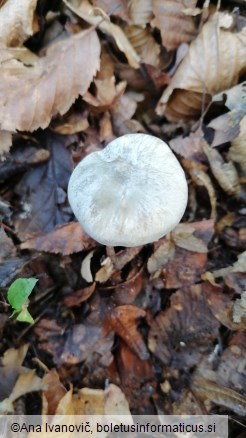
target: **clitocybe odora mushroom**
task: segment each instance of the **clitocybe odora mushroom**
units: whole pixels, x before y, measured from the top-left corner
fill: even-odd
[[[92,153],[84,158],[77,166],[73,172],[68,187],[68,198],[74,213],[86,233],[100,243],[109,246],[123,246],[130,247],[143,245],[157,240],[173,229],[180,221],[186,208],[188,195],[187,184],[184,172],[168,145],[158,138],[144,134],[128,134],[114,140],[101,151]]]

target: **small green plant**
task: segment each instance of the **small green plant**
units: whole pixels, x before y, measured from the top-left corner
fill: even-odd
[[[17,321],[26,322],[30,324],[35,323],[31,315],[28,310],[28,306],[29,302],[28,298],[36,284],[39,279],[33,278],[19,278],[14,281],[9,288],[7,294],[7,301],[11,306],[13,310],[11,317],[15,316]]]

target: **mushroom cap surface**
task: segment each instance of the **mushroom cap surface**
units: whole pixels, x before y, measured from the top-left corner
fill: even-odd
[[[143,134],[127,134],[112,141],[101,151],[92,153],[84,158],[77,166],[71,176],[68,187],[68,198],[74,214],[87,234],[100,243],[109,246],[124,246],[129,247],[138,246],[158,240],[174,228],[180,221],[187,205],[188,189],[184,172],[178,161],[167,144],[154,136]]]

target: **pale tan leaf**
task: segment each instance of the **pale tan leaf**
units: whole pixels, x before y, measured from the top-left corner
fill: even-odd
[[[27,353],[28,348],[28,344],[25,344],[18,349],[11,348],[6,351],[1,359],[1,362],[3,366],[5,366],[9,367],[14,365],[14,366],[18,367],[22,365],[22,363],[24,360]]]
[[[32,131],[40,127],[44,128],[48,126],[52,117],[58,113],[63,114],[67,111],[79,94],[83,95],[87,90],[99,66],[100,44],[96,32],[92,30],[88,30],[72,36],[49,47],[45,56],[42,58],[31,67],[27,67],[16,61],[12,60],[10,65],[3,62],[0,74],[0,99],[2,103],[0,110],[0,120],[1,128],[8,131],[23,130]]]
[[[239,254],[238,259],[234,264],[229,266],[225,268],[222,268],[211,273],[213,277],[214,278],[223,277],[229,273],[231,272],[235,272],[246,273],[246,251],[242,252],[244,253]]]
[[[27,38],[33,34],[33,26],[34,14],[37,2],[37,0],[22,0],[21,2],[18,0],[9,0],[0,8],[0,41],[7,46],[11,46],[13,47],[21,45]]]
[[[130,42],[140,57],[142,63],[150,64],[151,65],[158,66],[159,63],[160,47],[156,42],[153,37],[149,29],[133,25],[135,26],[125,26],[124,30]]]
[[[16,383],[10,396],[9,399],[12,402],[28,392],[39,391],[44,388],[45,385],[43,384],[42,379],[37,376],[35,370],[28,370],[27,372],[20,374],[19,378],[18,378]]]
[[[91,93],[87,91],[84,95],[84,100],[91,105],[101,111],[106,111],[104,110],[111,108],[115,104],[117,100],[124,92],[127,85],[125,81],[122,81],[117,84],[115,82],[115,76],[111,76],[113,77],[102,79],[104,80],[97,79],[93,80],[96,87],[96,92],[94,97]]]
[[[246,27],[239,32],[233,32],[224,28],[222,19],[224,14],[218,12],[213,15],[204,25],[201,31],[197,37],[191,44],[187,54],[176,71],[170,84],[165,90],[157,106],[157,112],[160,116],[164,114],[169,120],[174,121],[187,118],[193,118],[199,115],[202,107],[203,103],[208,101],[209,95],[213,95],[223,90],[228,89],[237,83],[239,78],[246,70]]]
[[[246,176],[246,115],[242,120],[240,124],[240,132],[238,136],[231,142],[231,146],[228,153],[228,158],[234,162],[238,164],[241,169],[244,176]]]
[[[190,160],[198,161],[202,161],[205,157],[203,150],[203,146],[205,142],[202,130],[199,128],[195,133],[191,132],[189,136],[185,137],[180,136],[173,139],[169,142],[171,149],[181,156]]]
[[[175,254],[175,247],[174,243],[170,240],[165,239],[164,241],[151,256],[148,260],[147,266],[149,274],[154,274],[158,275],[159,272],[162,267],[166,265],[169,261],[173,259]]]
[[[184,223],[186,224],[179,224],[171,233],[172,239],[176,245],[180,247],[189,251],[201,253],[207,253],[208,251],[206,243],[200,238],[196,237],[194,233],[197,229],[191,225],[193,224]]]
[[[168,50],[175,50],[181,43],[186,42],[186,43],[192,40],[195,34],[195,27],[193,19],[184,12],[187,7],[192,8],[196,6],[197,0],[153,0],[153,11],[155,18],[152,20],[151,25],[161,30],[162,44]]]
[[[9,152],[9,150],[12,144],[12,133],[8,131],[4,130],[2,131],[0,131],[0,155],[4,153]]]
[[[231,195],[235,195],[239,194],[240,190],[240,184],[238,175],[236,169],[234,165],[231,161],[225,163],[220,153],[215,149],[204,143],[203,149],[206,155],[210,165],[213,174],[219,184],[223,190],[227,193]]]
[[[152,0],[144,0],[146,1],[140,0],[130,0],[128,8],[129,8],[129,13],[133,23],[137,25],[143,26],[150,22],[152,17],[153,17],[153,11]]]
[[[192,179],[196,185],[205,187],[208,193],[210,199],[211,209],[211,219],[216,219],[216,196],[211,179],[210,178],[204,171],[198,168],[195,168],[190,170],[190,174]]]
[[[121,389],[117,386],[113,384],[111,384],[105,389],[104,394],[104,411],[105,415],[118,415],[116,416],[129,415],[130,417],[131,413],[129,408],[129,404],[124,394]]]
[[[98,26],[101,31],[113,37],[118,47],[125,55],[130,65],[134,68],[139,68],[139,64],[140,60],[139,57],[128,40],[126,36],[120,27],[111,22],[108,17],[103,17],[104,19],[102,21],[102,16],[98,15],[98,8],[93,8],[87,0],[78,0],[72,1],[63,0],[67,7],[73,11],[77,15],[90,24]]]
[[[103,9],[104,12],[109,15],[115,15],[119,17],[123,20],[127,22],[131,22],[130,21],[129,13],[127,5],[127,0],[117,0],[117,2],[114,0],[92,0],[93,6]]]

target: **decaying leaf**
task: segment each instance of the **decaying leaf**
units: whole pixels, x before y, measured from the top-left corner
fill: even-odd
[[[148,342],[149,348],[164,364],[183,369],[191,367],[198,363],[203,354],[212,350],[213,346],[213,341],[218,335],[218,329],[219,325],[213,316],[206,302],[206,299],[202,291],[202,285],[201,284],[180,290],[171,296],[171,307],[165,311],[159,313],[151,325]]]
[[[37,0],[23,0],[21,3],[17,0],[8,0],[0,9],[0,41],[7,46],[11,46],[13,47],[21,45],[27,38],[33,34],[34,28],[34,14],[37,2]]]
[[[195,25],[192,17],[185,14],[185,8],[194,8],[196,5],[196,0],[167,0],[164,2],[161,0],[153,0],[153,8],[154,18],[151,23],[151,25],[156,27],[161,30],[162,44],[168,50],[174,50],[182,43],[191,41],[195,34]]]
[[[156,42],[148,28],[144,28],[140,26],[131,26],[133,25],[124,27],[124,30],[130,42],[138,54],[142,63],[144,63],[155,66],[158,66],[159,64],[160,46]]]
[[[214,278],[222,277],[231,272],[240,272],[245,273],[246,271],[246,251],[244,251],[244,252],[238,255],[238,260],[232,265],[228,267],[213,271],[212,274]]]
[[[236,169],[234,165],[231,161],[225,163],[220,153],[216,149],[212,148],[205,143],[204,142],[203,149],[207,157],[212,171],[214,176],[223,190],[230,195],[238,195],[240,191],[240,184],[238,175]]]
[[[136,25],[143,26],[143,27],[148,23],[149,23],[153,15],[152,8],[153,10],[152,0],[145,0],[144,2],[141,0],[131,0],[129,3],[129,12],[132,22]]]
[[[231,146],[228,153],[228,158],[232,160],[233,162],[237,163],[242,171],[243,175],[246,176],[246,146],[245,148],[246,140],[246,115],[242,120],[240,124],[240,132],[238,136],[232,141]]]
[[[198,398],[202,400],[209,400],[213,402],[217,405],[226,407],[241,416],[246,416],[246,398],[239,393],[229,388],[224,387],[216,383],[204,378],[196,376],[193,381],[192,385],[192,389]]]
[[[245,55],[246,57],[246,27],[239,32],[233,32],[228,29],[228,14],[225,14],[217,12],[205,23],[201,31],[195,40],[191,43],[188,54],[184,58],[173,77],[172,81],[169,86],[165,89],[157,107],[157,113],[160,115],[165,115],[169,120],[174,122],[184,119],[191,119],[199,115],[203,104],[209,100],[208,96],[230,88],[237,83],[238,79],[246,70]],[[231,19],[230,24],[232,23],[232,16]]]
[[[160,269],[164,266],[171,260],[174,258],[175,252],[175,244],[170,240],[165,239],[164,241],[151,256],[148,261],[147,267],[150,274],[154,274],[157,275],[160,273]]]
[[[110,313],[109,318],[110,323],[113,329],[127,344],[132,351],[139,356],[141,360],[146,360],[149,358],[149,354],[141,335],[137,329],[137,320],[140,318],[145,316],[145,311],[132,305],[122,305],[124,306],[119,306]]]
[[[56,370],[56,369],[53,368],[47,372],[43,378],[43,383],[45,384],[45,388],[42,394],[43,398],[44,400],[45,398],[45,403],[47,407],[45,414],[52,415],[56,413],[57,408],[60,401],[65,395],[67,391],[66,391],[65,387],[61,384],[59,376]]]
[[[41,378],[37,376],[35,371],[22,366],[22,363],[26,355],[28,349],[28,345],[24,345],[18,349],[10,349],[6,351],[2,360],[2,367],[0,367],[1,382],[0,386],[2,386],[0,393],[0,414],[14,413],[14,406],[13,404],[18,398],[27,393],[35,391],[39,391],[44,388],[44,385]]]
[[[181,248],[185,249],[189,251],[200,253],[207,253],[208,251],[207,245],[211,239],[213,234],[213,220],[205,221],[191,224],[193,223],[187,224],[189,223],[179,224],[171,233],[171,237],[174,243]],[[199,234],[200,231],[201,237],[197,237],[196,234],[197,232]]]
[[[53,253],[57,254],[60,253],[64,255],[67,255],[85,250],[91,249],[96,243],[90,237],[86,235],[78,222],[70,222],[57,227],[55,230],[49,233],[41,233],[34,236],[30,238],[24,242],[20,245],[21,249],[33,249],[37,251],[41,251]]]
[[[209,176],[201,169],[197,167],[192,166],[189,170],[191,177],[193,181],[197,186],[201,186],[206,188],[207,191],[209,196],[211,207],[211,219],[215,220],[216,218],[216,196],[214,188],[211,180]]]
[[[185,137],[178,136],[170,141],[170,147],[178,154],[187,159],[196,161],[200,162],[206,157],[203,150],[203,146],[205,143],[201,129],[198,129],[195,133],[191,133],[189,136]]]
[[[70,0],[72,1],[63,0],[67,7],[80,17],[89,23],[93,25],[97,25],[101,31],[113,37],[118,47],[126,56],[129,63],[131,67],[135,68],[139,68],[139,57],[131,45],[121,28],[110,21],[109,17],[104,17],[102,21],[102,15],[98,15],[98,11],[97,8],[93,8],[90,3],[86,0]]]
[[[0,98],[2,103],[0,111],[0,125],[2,130],[12,131],[21,130],[32,131],[40,127],[44,128],[48,126],[52,117],[58,113],[63,114],[68,110],[79,94],[83,95],[87,90],[99,66],[100,45],[96,32],[90,29],[79,33],[52,45],[48,48],[45,56],[41,58],[32,66],[25,66],[19,62],[10,64],[5,62],[1,65],[0,80]]]
[[[101,9],[108,15],[114,15],[118,16],[123,20],[127,22],[130,21],[129,12],[127,2],[127,0],[117,0],[117,5],[115,1],[116,0],[92,0],[93,6],[94,6]]]

